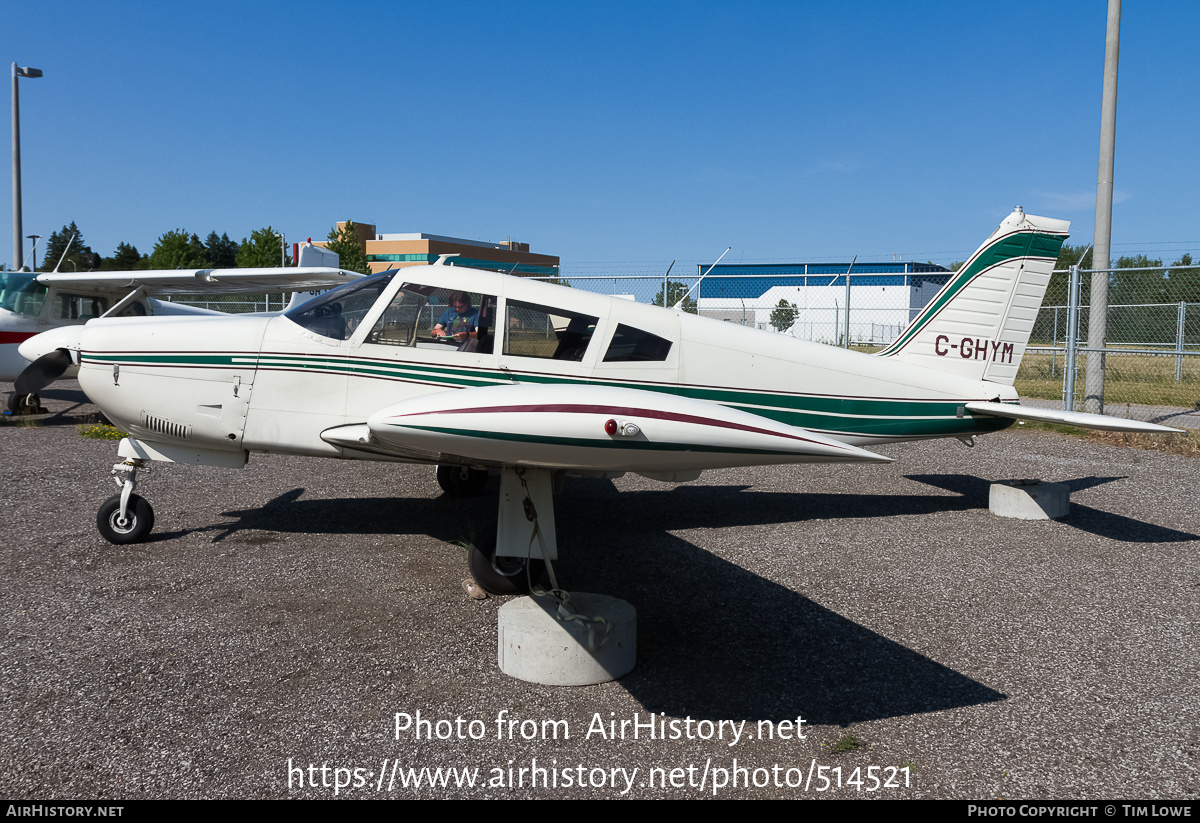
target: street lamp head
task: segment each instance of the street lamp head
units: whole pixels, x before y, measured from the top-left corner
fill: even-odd
[[[26,67],[19,67],[14,64],[14,69],[17,76],[29,78],[38,78],[43,76],[42,70],[36,68]]]

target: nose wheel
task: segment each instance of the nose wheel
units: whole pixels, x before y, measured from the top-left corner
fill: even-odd
[[[127,502],[125,513],[121,511],[122,496],[118,494],[111,497],[102,504],[97,515],[97,526],[101,536],[111,543],[119,545],[143,542],[149,535],[153,527],[154,521],[153,509],[143,497],[131,494]]]
[[[143,461],[134,457],[113,466],[112,473],[114,480],[121,489],[120,493],[109,498],[101,506],[97,514],[97,527],[102,537],[111,543],[121,545],[143,542],[147,539],[154,525],[154,511],[145,499],[134,493],[137,471],[143,467]]]

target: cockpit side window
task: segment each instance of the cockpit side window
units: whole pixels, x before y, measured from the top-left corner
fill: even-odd
[[[665,361],[670,353],[672,342],[656,335],[624,324],[619,324],[604,357],[604,362],[624,362]]]
[[[583,360],[598,321],[597,317],[546,306],[510,300],[507,304],[507,327],[504,350],[505,355],[511,355],[578,362]]]
[[[405,282],[364,341],[370,344],[492,353],[494,342],[493,335],[496,298],[490,295]]]
[[[84,321],[102,316],[108,309],[108,300],[104,297],[59,293],[56,300],[57,308],[55,315],[58,319],[76,321]]]
[[[285,314],[292,321],[316,334],[336,340],[348,339],[395,275],[394,271],[357,279],[318,296]]]

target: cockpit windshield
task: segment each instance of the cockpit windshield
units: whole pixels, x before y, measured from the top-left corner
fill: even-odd
[[[396,271],[389,271],[355,280],[318,296],[287,312],[285,316],[294,322],[316,334],[336,340],[344,340],[349,338],[395,275]]]
[[[37,272],[0,272],[0,308],[16,313],[33,316],[40,315],[48,290],[46,286],[36,282]]]

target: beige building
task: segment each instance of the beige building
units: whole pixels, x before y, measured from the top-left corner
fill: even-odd
[[[417,265],[432,264],[441,255],[451,254],[459,255],[454,264],[527,276],[559,276],[559,261],[558,256],[530,253],[529,244],[512,241],[497,243],[477,241],[423,233],[377,233],[375,225],[355,223],[355,232],[363,246],[372,272]],[[339,232],[345,225],[345,221],[336,223]],[[316,245],[328,245],[322,241]]]

